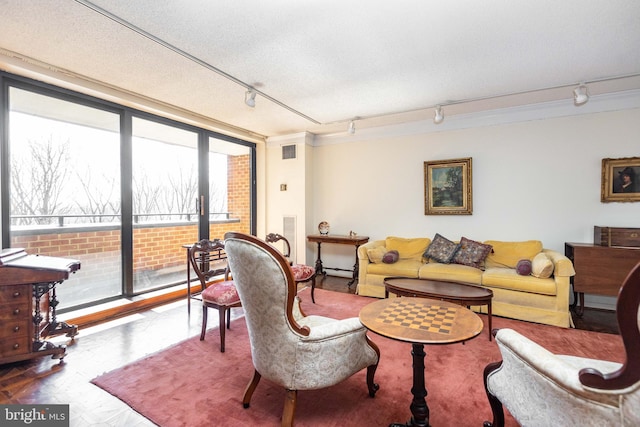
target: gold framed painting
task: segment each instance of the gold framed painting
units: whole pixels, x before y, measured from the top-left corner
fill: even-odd
[[[424,185],[425,215],[472,215],[472,158],[462,158],[449,160],[429,161],[424,161]]]
[[[601,197],[601,202],[636,202],[640,201],[640,157],[629,157],[616,159],[606,158],[602,160]]]

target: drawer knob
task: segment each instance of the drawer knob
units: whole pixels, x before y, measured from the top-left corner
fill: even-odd
[[[630,237],[635,238],[639,237],[638,236],[638,233],[633,232],[633,233],[630,234]]]
[[[15,309],[13,313],[15,315],[19,315],[20,313],[20,309]]]
[[[18,332],[20,330],[20,326],[15,326],[13,329],[14,332]]]
[[[18,349],[20,347],[19,343],[15,343],[13,346],[13,349]]]
[[[13,297],[16,298],[21,296],[21,293],[19,291],[15,291],[17,292],[14,292]]]

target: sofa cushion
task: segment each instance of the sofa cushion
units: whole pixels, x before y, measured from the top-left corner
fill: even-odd
[[[404,238],[391,236],[386,238],[385,245],[387,251],[394,250],[398,251],[399,255],[399,259],[409,259],[422,260],[422,254],[432,241],[428,238]]]
[[[482,243],[491,245],[493,248],[492,252],[487,256],[485,264],[486,268],[499,267],[506,267],[515,269],[518,261],[522,259],[526,259],[533,260],[533,257],[542,251],[542,244],[540,240],[535,240],[511,242],[489,240]]]
[[[452,261],[453,263],[460,264],[480,269],[484,268],[484,263],[485,259],[492,250],[492,246],[488,245],[469,239],[462,237],[460,241],[460,248],[455,254]]]
[[[527,276],[518,275],[515,269],[507,268],[494,267],[492,268],[487,268],[482,275],[482,286],[530,293],[555,296],[557,293],[557,288],[554,279],[550,278],[544,279],[535,277],[531,275]]]
[[[393,264],[386,264],[382,263],[376,264],[369,264],[367,267],[367,274],[378,275],[382,275],[388,277],[396,276],[418,278],[418,272],[421,266],[425,264],[418,260],[405,260],[401,259]]]
[[[367,255],[371,263],[381,263],[384,256],[387,252],[387,249],[383,246],[378,246],[367,250]]]
[[[480,285],[482,281],[482,270],[472,267],[459,264],[428,263],[423,265],[418,272],[418,277],[422,279],[427,279],[444,281],[457,282]]]
[[[390,250],[392,251],[388,251],[384,256],[383,255],[382,262],[388,264],[392,264],[398,261],[399,259],[399,254],[397,250]]]
[[[530,260],[526,259],[521,259],[523,260],[519,260],[516,266],[516,272],[520,275],[526,276],[531,274],[532,268],[532,263]]]
[[[534,257],[532,263],[531,273],[534,277],[541,278],[549,278],[553,274],[554,266],[552,261],[545,253],[541,252]]]
[[[437,233],[425,252],[423,256],[445,264],[449,264],[460,247],[460,244],[451,241]]]

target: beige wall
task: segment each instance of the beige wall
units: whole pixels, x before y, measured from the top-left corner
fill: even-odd
[[[545,247],[564,252],[564,242],[593,242],[593,225],[631,227],[640,227],[640,203],[600,203],[601,159],[640,156],[640,107],[616,111],[587,113],[581,115],[517,120],[512,123],[452,129],[430,128],[420,133],[405,132],[399,137],[384,130],[361,132],[358,138],[317,139],[313,151],[312,172],[301,171],[302,162],[288,165],[268,155],[267,187],[286,177],[292,191],[282,198],[267,191],[267,218],[276,218],[284,212],[313,210],[305,227],[307,233],[316,231],[317,224],[324,219],[330,223],[332,234],[348,234],[351,230],[374,239],[382,239],[389,235],[433,237],[436,232],[454,240],[463,236],[473,239],[520,240],[539,239]],[[424,188],[423,161],[473,157],[473,215],[442,216],[424,215]],[[354,261],[353,248],[331,245],[323,248],[324,265],[350,268]],[[298,202],[297,175],[311,179],[311,203],[303,198]],[[611,299],[588,297],[586,302],[611,308]],[[306,259],[311,263],[315,256],[315,246],[307,244]],[[267,151],[279,151],[279,146],[269,140]]]

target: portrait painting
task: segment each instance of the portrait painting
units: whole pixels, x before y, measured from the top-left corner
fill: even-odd
[[[602,202],[635,202],[640,201],[640,157],[630,157],[615,159],[607,158],[602,160],[601,199]]]

